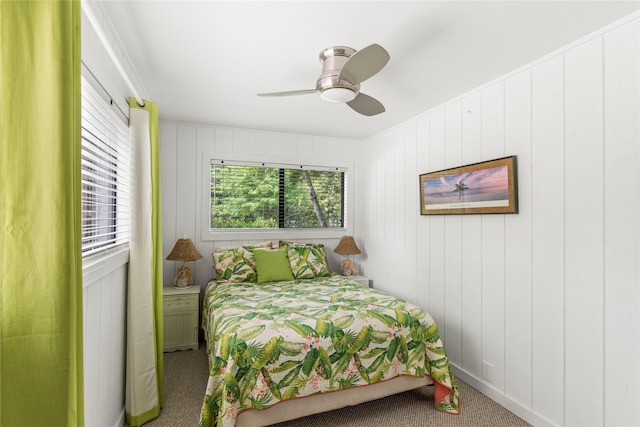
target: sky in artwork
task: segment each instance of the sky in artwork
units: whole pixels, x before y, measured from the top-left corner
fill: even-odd
[[[503,190],[508,188],[508,168],[506,165],[487,169],[483,169],[460,174],[446,176],[438,178],[429,179],[425,181],[424,190],[426,195],[453,192],[460,181],[464,182],[470,190],[494,191]]]

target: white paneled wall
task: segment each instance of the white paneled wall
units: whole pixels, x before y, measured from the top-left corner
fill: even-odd
[[[90,427],[116,427],[124,425],[126,339],[126,306],[128,249],[121,249],[112,252],[110,256],[104,257],[97,262],[85,262],[83,269],[83,315],[84,337],[84,386],[85,426]]]
[[[160,122],[162,206],[163,228],[163,255],[168,255],[177,239],[185,235],[192,239],[203,259],[193,263],[194,282],[203,287],[213,275],[212,254],[215,248],[236,247],[244,244],[270,240],[277,244],[278,238],[251,237],[245,239],[203,240],[203,220],[208,208],[206,197],[198,195],[206,194],[208,183],[201,170],[206,155],[243,157],[267,162],[292,163],[304,163],[310,160],[328,162],[336,161],[353,163],[361,142],[341,139],[279,133],[164,121]],[[310,240],[291,232],[281,234],[279,238],[325,244],[330,266],[335,271],[339,271],[341,259],[331,250],[338,244],[339,238],[324,238],[316,236]],[[171,286],[177,264],[165,260],[163,273],[165,286]],[[354,256],[354,260],[357,265],[361,256]],[[360,237],[354,236],[359,244]],[[357,179],[357,167],[354,171]]]
[[[438,322],[447,352],[462,379],[536,425],[599,426],[640,426],[640,161],[639,26],[637,13],[563,49],[363,142],[360,181],[368,184],[356,186],[362,204],[357,211],[354,234],[361,239],[364,252],[361,262],[363,273],[373,279],[377,287],[426,307]],[[419,216],[418,174],[501,157],[517,155],[519,214],[511,215]]]

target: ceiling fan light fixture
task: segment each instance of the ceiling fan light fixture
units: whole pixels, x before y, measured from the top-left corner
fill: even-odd
[[[320,95],[322,99],[330,102],[339,103],[344,103],[348,102],[352,100],[356,97],[356,93],[352,90],[347,88],[339,87],[330,87],[321,92]]]

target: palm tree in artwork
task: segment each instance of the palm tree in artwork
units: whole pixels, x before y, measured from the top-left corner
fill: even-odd
[[[468,190],[469,188],[466,183],[464,183],[461,179],[460,182],[455,184],[456,189],[452,191],[460,193],[459,194],[459,199],[461,198],[463,191]]]

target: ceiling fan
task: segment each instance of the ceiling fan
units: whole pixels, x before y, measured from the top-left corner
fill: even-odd
[[[366,116],[374,116],[385,111],[384,105],[372,97],[360,92],[360,84],[380,71],[390,59],[389,55],[385,49],[377,44],[372,44],[358,51],[346,46],[332,46],[321,51],[319,57],[322,67],[322,71],[316,82],[316,88],[312,89],[267,93],[259,93],[258,96],[288,96],[318,93],[322,99],[332,102],[345,103],[355,111]]]

